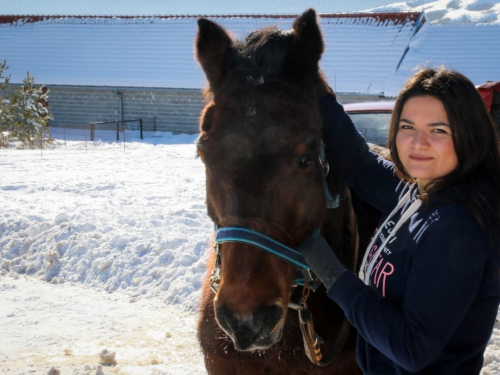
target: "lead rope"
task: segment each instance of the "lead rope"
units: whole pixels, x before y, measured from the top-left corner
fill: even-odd
[[[369,261],[368,258],[370,251],[385,226],[393,216],[402,209],[407,202],[411,200],[412,189],[410,188],[409,190],[398,203],[394,210],[389,215],[383,223],[378,229],[372,239],[365,252],[362,265],[359,274],[360,279],[367,285],[369,285],[369,278],[372,272],[376,262],[383,250],[399,229],[418,209],[422,203],[421,199],[416,199],[400,218],[390,233]]]
[[[311,362],[318,365],[321,362],[322,356],[320,345],[323,343],[323,339],[315,332],[312,315],[311,311],[307,308],[307,300],[310,293],[310,289],[308,283],[306,282],[303,288],[303,294],[299,306],[298,313],[299,321],[304,343],[304,348],[306,355]]]
[[[345,315],[335,339],[325,356],[322,352],[321,345],[324,344],[324,340],[316,332],[314,328],[312,313],[307,306],[307,299],[310,293],[310,286],[306,281],[303,288],[302,298],[298,304],[290,302],[288,307],[298,312],[299,324],[303,338],[304,347],[305,353],[309,360],[314,364],[321,367],[325,367],[331,364],[336,358],[341,351],[347,339],[350,328],[350,323]],[[351,216],[350,225],[353,232],[354,259],[353,268],[356,266],[359,249],[359,240],[356,217],[353,210],[351,208]]]

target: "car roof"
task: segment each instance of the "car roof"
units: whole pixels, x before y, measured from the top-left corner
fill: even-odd
[[[386,112],[391,113],[394,107],[395,101],[379,101],[377,102],[365,102],[351,103],[343,105],[345,111],[349,113],[360,112]]]

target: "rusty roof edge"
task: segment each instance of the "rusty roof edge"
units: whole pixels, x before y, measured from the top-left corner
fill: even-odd
[[[34,23],[52,19],[63,19],[67,18],[88,19],[147,19],[156,18],[163,19],[186,18],[188,19],[195,18],[274,18],[278,19],[283,18],[296,18],[298,14],[229,14],[225,15],[136,15],[70,15],[0,15],[0,24],[11,24],[22,21],[24,23]],[[318,13],[320,18],[375,18],[383,21],[388,20],[392,20],[398,23],[417,20],[422,12],[388,12],[384,13],[368,12],[354,12],[352,13]]]

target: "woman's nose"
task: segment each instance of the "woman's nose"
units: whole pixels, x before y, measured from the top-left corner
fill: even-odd
[[[428,140],[427,135],[424,131],[417,130],[414,135],[412,142],[412,146],[416,148],[420,148],[427,147],[429,144]]]

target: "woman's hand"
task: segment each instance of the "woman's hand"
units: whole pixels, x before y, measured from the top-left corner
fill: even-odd
[[[295,249],[300,252],[311,269],[318,278],[325,286],[328,291],[338,278],[347,270],[341,263],[335,255],[323,237],[314,237],[316,238],[311,238],[304,241]]]

